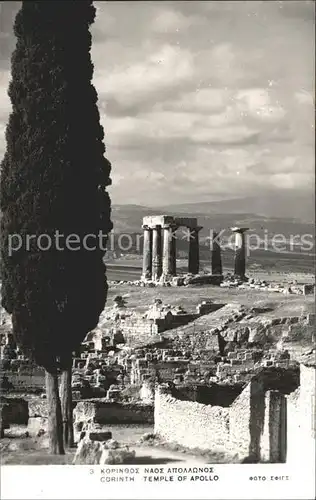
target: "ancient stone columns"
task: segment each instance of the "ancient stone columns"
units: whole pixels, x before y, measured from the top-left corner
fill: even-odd
[[[168,215],[159,215],[155,216],[147,216],[143,218],[144,241],[143,248],[143,262],[142,279],[158,281],[161,278],[167,280],[176,275],[176,243],[175,230],[180,227],[184,227],[188,229],[183,233],[190,235],[189,242],[189,272],[193,274],[198,274],[199,270],[199,241],[198,234],[201,228],[197,223],[197,219],[193,218],[187,218],[175,217]]]
[[[142,279],[152,280],[156,281],[160,279],[162,275],[165,277],[170,277],[175,275],[176,269],[176,242],[172,232],[177,228],[171,221],[166,221],[164,216],[156,216],[154,221],[149,220],[149,224],[143,224],[144,235],[143,254],[143,262]]]
[[[246,251],[245,238],[244,233],[250,228],[241,228],[235,227],[230,229],[235,233],[235,253],[234,272],[235,276],[239,278],[243,279],[245,278],[246,256]]]
[[[145,225],[143,225],[144,234],[143,253],[143,264],[142,277],[145,279],[150,279],[152,275],[152,230],[149,226]]]
[[[168,278],[176,275],[176,240],[175,235],[176,225],[169,224],[164,226],[163,245],[163,265],[162,269],[163,277]]]
[[[152,230],[153,231],[152,248],[152,280],[158,280],[162,273],[162,229],[160,225],[156,225]]]
[[[222,269],[221,250],[220,243],[217,238],[218,238],[218,233],[214,231],[212,232],[211,249],[211,263],[212,275],[217,275],[222,276]]]
[[[203,228],[200,226],[196,226],[198,227],[190,228],[189,252],[189,256],[188,269],[189,273],[196,274],[200,273],[199,272],[199,231]]]
[[[142,279],[147,280],[160,281],[164,282],[176,275],[176,240],[175,231],[182,227],[186,228],[183,232],[184,236],[180,234],[180,238],[188,241],[189,245],[188,272],[195,275],[199,273],[199,232],[203,226],[197,226],[197,218],[181,217],[176,217],[169,215],[157,215],[143,217],[143,227],[144,232],[143,249],[143,260]],[[235,236],[235,248],[234,271],[236,278],[245,279],[246,255],[246,246],[245,233],[249,228],[235,227],[231,229]],[[211,254],[212,276],[218,277],[220,282],[222,278],[222,272],[221,245],[218,237],[218,233],[213,232],[211,242]]]

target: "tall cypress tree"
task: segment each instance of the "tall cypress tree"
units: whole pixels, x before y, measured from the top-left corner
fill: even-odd
[[[15,21],[14,30],[17,40],[11,63],[11,79],[8,92],[13,105],[6,131],[7,148],[1,167],[1,208],[2,304],[12,317],[15,340],[24,352],[46,369],[46,384],[49,413],[50,448],[52,453],[63,453],[61,407],[58,389],[58,370],[63,372],[62,402],[66,434],[72,427],[72,415],[70,381],[72,352],[77,349],[87,333],[95,327],[106,302],[107,286],[104,262],[104,236],[100,247],[100,234],[107,235],[113,227],[110,218],[110,201],[106,188],[110,183],[111,165],[105,157],[104,135],[97,106],[97,92],[92,84],[93,68],[90,55],[91,37],[89,29],[95,18],[95,9],[91,0],[23,1]],[[9,245],[14,240],[14,252]]]

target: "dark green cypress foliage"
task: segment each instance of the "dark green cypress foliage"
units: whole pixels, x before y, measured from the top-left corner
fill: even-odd
[[[112,228],[110,217],[110,200],[105,187],[110,184],[110,163],[104,156],[103,131],[97,106],[97,92],[92,84],[93,66],[90,55],[91,39],[89,27],[94,21],[95,9],[91,0],[41,1],[24,1],[16,17],[14,29],[17,39],[16,48],[12,56],[12,77],[9,87],[12,109],[6,132],[7,149],[1,167],[1,231],[2,295],[3,306],[12,316],[16,343],[49,372],[55,370],[59,360],[77,348],[89,330],[95,327],[106,300],[107,290],[103,250],[99,248],[98,232],[109,233]],[[22,248],[9,254],[8,241],[11,234],[19,234],[23,238]],[[35,237],[46,234],[51,238],[52,246],[45,251],[40,249]],[[71,245],[81,249],[76,251],[65,248],[66,235],[76,234],[81,241]],[[87,238],[87,245],[98,247],[94,251],[83,249],[83,238],[91,233],[96,239]],[[48,236],[42,236],[40,243],[43,248],[48,245]],[[56,249],[56,230],[61,235]]]

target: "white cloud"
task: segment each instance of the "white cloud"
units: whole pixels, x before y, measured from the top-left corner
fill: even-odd
[[[232,92],[221,88],[199,88],[198,85],[195,91],[186,93],[173,103],[166,103],[173,109],[179,109],[183,111],[193,111],[202,113],[217,112],[221,112],[228,104],[233,94]]]
[[[281,174],[283,173],[272,174],[270,180],[270,184],[274,187],[282,189],[297,189],[301,188],[305,189],[309,187],[310,183],[313,182],[313,176],[307,173],[301,172],[290,172],[292,173]]]
[[[250,89],[244,89],[238,92],[235,97],[237,107],[241,113],[248,114],[253,117],[264,120],[273,121],[278,121],[285,116],[285,111],[283,107],[272,99],[271,92],[262,88],[252,88]]]
[[[128,104],[136,101],[141,101],[146,96],[155,94],[164,89],[168,89],[178,86],[192,76],[193,70],[192,57],[190,52],[181,50],[169,45],[164,45],[159,51],[151,55],[144,60],[126,67],[115,70],[111,73],[99,71],[94,80],[94,83],[100,95],[104,95],[108,98],[112,96],[116,98],[118,102]]]
[[[189,27],[192,21],[192,16],[188,17],[184,16],[181,12],[168,9],[169,10],[161,10],[154,18],[152,22],[150,27],[153,32],[162,33],[172,32],[176,32]]]
[[[282,13],[276,2],[97,2],[97,18],[93,28],[92,58],[95,66],[94,82],[99,95],[100,111],[106,135],[105,140],[112,170],[114,202],[128,202],[132,198],[139,203],[177,200],[209,193],[261,193],[263,189],[295,189],[308,187],[313,177],[314,155],[313,107],[314,53],[314,25],[307,18],[301,2],[292,2],[291,16]],[[10,108],[7,92],[9,74],[0,72],[0,151],[4,148],[4,127]],[[8,50],[4,67],[8,67]]]
[[[242,142],[246,141],[257,135],[258,131],[245,126],[239,126],[237,125],[233,127],[211,128],[201,127],[194,130],[191,135],[192,140],[197,142],[201,142],[221,144],[238,144]]]
[[[305,90],[301,90],[295,93],[295,97],[299,104],[304,104],[308,105],[315,106],[315,97],[313,93]]]
[[[221,144],[238,143],[246,141],[258,134],[258,130],[242,124],[227,124],[224,114],[213,117],[197,113],[167,112],[154,112],[141,115],[137,117],[125,117],[123,118],[103,117],[103,123],[107,130],[107,139],[111,145],[122,145],[132,144],[142,139],[143,147],[146,147],[146,139],[150,139],[157,142],[162,140],[169,141],[173,139],[184,139],[198,143],[214,143]]]

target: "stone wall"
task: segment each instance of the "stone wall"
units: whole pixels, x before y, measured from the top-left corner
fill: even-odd
[[[232,403],[229,407],[207,405],[195,402],[181,400],[174,397],[176,393],[162,386],[158,387],[155,394],[155,431],[162,439],[180,444],[184,447],[206,449],[213,451],[220,450],[233,455],[238,455],[240,461],[257,462],[261,461],[274,462],[284,462],[286,457],[286,407],[285,396],[281,392],[268,389],[269,385],[266,381],[259,378],[252,380]]]
[[[273,318],[266,315],[255,316],[248,319],[242,319],[239,324],[248,328],[249,330],[249,336],[248,341],[264,345],[282,340],[286,342],[294,340],[307,340],[311,341],[315,322],[315,314],[310,314],[299,316],[293,316]]]
[[[34,373],[17,373],[7,370],[1,373],[6,376],[8,380],[13,386],[12,390],[16,392],[31,392],[37,390],[40,392],[45,390],[45,373],[42,374],[34,370]]]
[[[153,337],[158,335],[159,327],[157,323],[152,320],[137,318],[130,318],[120,322],[119,328],[123,335],[126,344],[134,347],[139,345],[143,345],[152,341]]]
[[[294,463],[297,459],[297,455],[301,445],[300,426],[300,388],[290,394],[287,398],[287,439],[286,460],[287,462]]]
[[[141,346],[151,343],[156,342],[160,340],[160,333],[164,332],[172,328],[177,328],[189,323],[199,316],[196,314],[189,314],[185,313],[185,314],[170,315],[170,317],[154,319],[140,318],[131,317],[121,320],[117,328],[123,336],[125,343],[135,348]]]
[[[315,366],[306,366],[301,363],[300,376],[300,388],[288,396],[287,401],[287,461],[294,463],[300,459],[307,463],[313,464],[315,460],[315,390],[316,380],[315,376],[316,372]]]
[[[237,449],[241,456],[248,456],[249,453],[251,437],[250,432],[250,424],[251,410],[250,406],[251,384],[248,384],[247,386],[237,398],[231,406],[229,415],[230,419],[230,441],[232,448]]]
[[[89,421],[103,425],[108,424],[152,424],[154,421],[154,411],[152,405],[125,404],[117,402],[109,402],[97,400],[87,400],[78,402],[74,411],[75,421],[78,422],[84,422]]]
[[[213,383],[209,385],[198,384],[182,385],[177,385],[172,391],[173,396],[178,400],[191,401],[214,406],[229,407],[241,392],[243,388],[243,384],[233,384],[235,385]]]
[[[285,462],[286,458],[286,399],[284,395],[277,391],[268,391],[265,396],[265,410],[264,427],[261,442],[260,454],[261,460],[272,463]]]
[[[181,445],[189,448],[212,449],[223,449],[229,438],[229,409],[218,406],[205,405],[190,401],[182,401],[175,398],[166,392],[162,388],[158,388],[155,395],[155,432],[167,441],[175,442]]]

